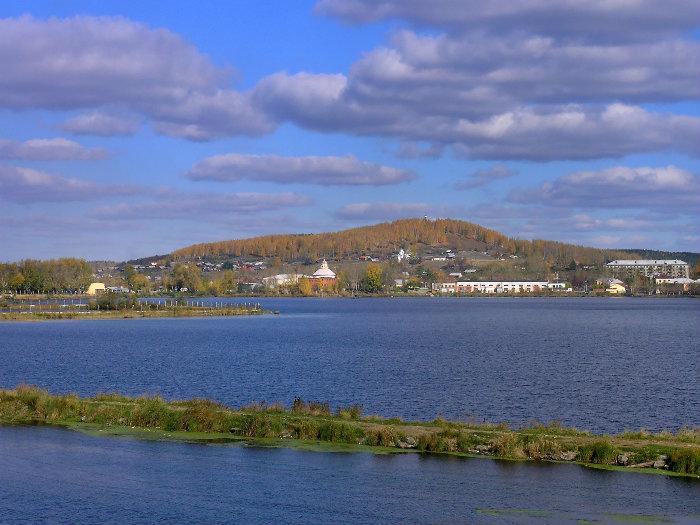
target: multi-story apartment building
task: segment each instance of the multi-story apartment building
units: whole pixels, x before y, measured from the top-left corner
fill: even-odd
[[[616,277],[621,277],[630,276],[636,274],[641,274],[648,277],[655,276],[680,277],[689,278],[689,264],[681,260],[616,260],[608,263],[606,267],[610,269]]]
[[[455,282],[434,283],[432,287],[434,292],[456,294],[477,293],[529,293],[538,292],[544,290],[554,290],[565,291],[566,287],[565,283],[559,283],[544,281],[499,281],[495,282],[477,281],[459,281]]]

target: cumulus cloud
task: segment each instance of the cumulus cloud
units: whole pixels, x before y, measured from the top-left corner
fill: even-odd
[[[302,126],[319,131],[342,131],[355,134],[386,135],[408,140],[453,145],[459,155],[475,159],[511,160],[518,159],[539,161],[617,157],[635,153],[675,149],[694,155],[700,154],[700,118],[648,111],[638,106],[616,103],[601,106],[584,104],[520,106],[505,112],[499,111],[490,115],[469,117],[446,111],[431,110],[430,106],[406,100],[400,92],[413,93],[412,89],[398,88],[373,100],[365,99],[360,102],[353,94],[348,79],[340,75],[280,74],[265,78],[256,88],[255,99],[281,120],[290,120]],[[435,100],[450,100],[449,96],[434,95]]]
[[[94,111],[82,114],[67,120],[59,126],[61,129],[67,132],[78,135],[117,136],[124,136],[133,135],[138,130],[139,124],[137,119],[124,116],[121,116],[99,111]]]
[[[560,177],[535,189],[513,190],[508,197],[511,202],[522,203],[539,203],[549,206],[587,209],[606,208],[614,209],[631,208],[670,210],[674,212],[697,212],[700,201],[700,178],[688,171],[671,165],[664,167],[640,167],[636,168],[621,166],[594,171],[582,171]]]
[[[497,32],[512,31],[524,31],[583,39],[633,40],[693,29],[700,19],[696,2],[692,0],[591,0],[584,2],[573,0],[523,0],[504,2],[500,0],[434,0],[427,2],[420,0],[319,0],[315,6],[318,13],[335,16],[352,23],[363,23],[389,19],[404,19],[421,26],[440,27],[453,31],[463,31],[467,29],[486,29]]]
[[[256,135],[270,131],[273,126],[264,115],[252,107],[247,96],[230,88],[231,72],[215,66],[209,58],[179,36],[165,29],[156,29],[119,17],[93,17],[51,18],[44,20],[25,17],[0,19],[0,51],[3,73],[0,77],[0,107],[14,109],[69,109],[119,107],[149,117],[160,132],[197,140],[240,134]]]
[[[91,213],[91,217],[99,219],[114,220],[163,219],[174,219],[190,221],[217,221],[240,215],[247,215],[309,205],[314,201],[307,196],[291,192],[275,193],[261,193],[249,192],[221,194],[217,193],[188,193],[170,190],[159,192],[155,199],[146,202],[128,203],[99,207]]]
[[[32,139],[25,141],[19,141],[0,139],[0,159],[12,160],[43,161],[84,160],[105,159],[109,155],[105,150],[87,148],[76,142],[61,138],[53,138],[51,139]]]
[[[141,194],[142,189],[134,186],[120,185],[104,185],[72,178],[67,178],[27,168],[0,165],[0,199],[20,203],[82,201],[98,199],[115,196]]]
[[[197,163],[186,175],[192,180],[210,180],[222,182],[237,181],[243,179],[284,183],[294,183],[328,185],[370,185],[375,186],[395,184],[411,180],[416,177],[412,172],[395,168],[364,162],[353,156],[338,157],[334,156],[284,157],[273,155],[257,155],[228,154],[209,157]]]
[[[472,173],[464,180],[459,181],[454,184],[454,188],[458,190],[468,190],[487,185],[496,180],[507,178],[514,176],[516,173],[506,166],[504,165],[495,165],[485,169],[476,171]]]
[[[317,10],[355,21],[400,18],[432,29],[427,35],[404,29],[394,33],[388,44],[368,52],[344,74],[278,73],[262,79],[252,92],[255,103],[277,119],[322,132],[337,131],[362,135],[391,136],[409,144],[426,143],[439,150],[445,146],[457,146],[458,153],[469,158],[547,160],[616,157],[634,153],[673,149],[696,155],[700,147],[700,118],[654,113],[640,107],[644,103],[700,100],[700,44],[684,32],[700,23],[700,13],[691,1],[673,2],[672,14],[667,3],[656,0],[576,2],[525,0],[517,2],[471,2],[438,0],[437,4],[413,1],[326,0],[317,4]],[[420,147],[406,146],[409,156],[421,156]]]

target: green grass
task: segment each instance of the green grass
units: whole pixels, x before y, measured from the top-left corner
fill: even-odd
[[[206,399],[167,401],[157,396],[128,397],[115,393],[100,394],[92,398],[80,398],[75,395],[54,396],[36,387],[21,385],[13,390],[0,390],[0,424],[53,424],[108,435],[126,435],[147,439],[169,439],[226,443],[253,442],[270,446],[305,443],[309,446],[352,448],[363,450],[480,456],[514,460],[571,461],[604,469],[673,474],[700,478],[700,446],[688,442],[686,433],[676,440],[674,434],[654,439],[630,440],[629,434],[603,437],[554,425],[512,430],[503,425],[463,423],[440,420],[429,423],[361,416],[360,406],[342,407],[333,412],[328,404],[296,399],[290,408],[277,404],[256,403],[235,410]],[[629,465],[666,458],[664,469],[642,468],[631,469],[617,464],[621,454],[627,455]]]

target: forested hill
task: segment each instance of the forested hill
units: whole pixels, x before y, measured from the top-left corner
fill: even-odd
[[[629,257],[629,253],[585,247],[552,241],[515,239],[473,223],[449,219],[405,219],[392,222],[329,233],[263,236],[254,238],[198,244],[177,250],[172,254],[175,259],[238,257],[273,257],[285,262],[304,260],[317,260],[323,257],[334,260],[350,259],[364,254],[386,256],[402,248],[419,255],[430,248],[449,248],[456,251],[465,250],[475,250],[504,255],[540,256],[553,264],[567,264],[573,260],[580,264],[599,264],[615,258]]]

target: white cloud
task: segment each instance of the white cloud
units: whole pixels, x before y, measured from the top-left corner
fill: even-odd
[[[61,138],[53,138],[51,139],[31,139],[23,142],[4,139],[0,139],[0,159],[15,160],[38,161],[88,160],[104,159],[109,155],[105,150],[87,148],[76,142]]]
[[[696,213],[700,203],[700,178],[688,171],[671,165],[664,167],[630,167],[620,166],[594,171],[584,171],[566,175],[545,183],[540,188],[521,190],[513,190],[508,197],[511,202],[530,203],[540,203],[548,206],[587,209],[608,208],[615,209],[632,208],[664,210],[673,213]]]
[[[514,176],[516,173],[506,166],[498,164],[500,165],[494,165],[486,169],[478,170],[472,173],[464,180],[459,181],[454,184],[454,188],[458,190],[468,190],[487,185],[496,180],[507,178]]]
[[[660,36],[690,29],[698,24],[700,17],[695,0],[590,0],[583,2],[576,0],[434,0],[427,2],[420,0],[318,0],[315,11],[354,23],[363,23],[396,18],[407,20],[417,25],[432,27],[441,27],[454,32],[477,28],[494,32],[525,31],[562,36],[574,39],[587,39],[634,40]]]
[[[334,156],[316,157],[284,157],[273,155],[257,155],[228,154],[209,157],[199,162],[186,174],[192,180],[210,180],[224,182],[237,181],[243,179],[284,183],[293,183],[327,185],[369,185],[376,186],[401,183],[414,179],[415,175],[408,171],[361,161],[355,156],[338,157]]]
[[[0,166],[0,199],[20,203],[51,202],[82,201],[94,200],[123,195],[133,195],[144,192],[142,188],[124,185],[104,185],[72,178],[63,177],[28,168],[9,166]]]
[[[122,136],[133,135],[138,130],[139,124],[138,120],[134,118],[116,115],[99,111],[94,111],[82,114],[69,119],[59,126],[61,129],[67,132],[79,135],[118,136]]]
[[[188,193],[171,190],[165,190],[156,195],[154,199],[146,202],[126,203],[99,207],[91,213],[91,217],[99,219],[118,220],[174,219],[193,222],[210,221],[216,222],[233,217],[310,205],[313,201],[307,196],[291,192],[275,193],[263,193],[247,192],[222,194],[218,193]]]
[[[247,96],[230,88],[231,71],[215,66],[209,58],[179,36],[165,29],[153,29],[143,24],[119,17],[100,17],[78,16],[67,18],[36,19],[30,16],[0,19],[0,61],[3,73],[0,77],[0,107],[15,109],[38,109],[61,110],[69,109],[120,108],[149,117],[160,132],[197,140],[240,134],[256,135],[270,131],[274,126],[264,115],[253,108]]]

